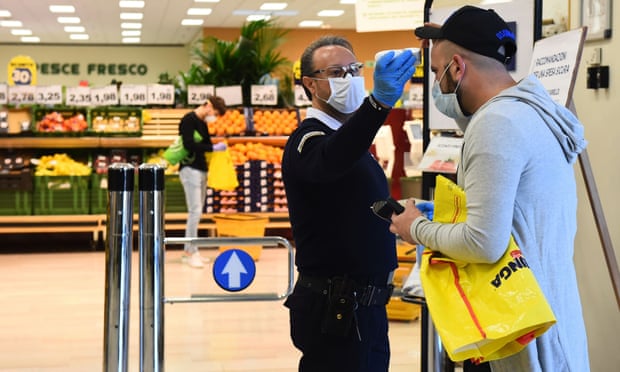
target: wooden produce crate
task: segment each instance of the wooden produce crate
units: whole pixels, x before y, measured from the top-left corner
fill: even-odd
[[[184,115],[192,110],[188,108],[182,109],[144,109],[142,112],[143,125],[142,123],[142,137],[157,136],[178,136],[178,131],[179,123]]]
[[[252,214],[235,213],[233,214],[219,214],[212,216],[215,222],[217,235],[221,237],[264,237],[266,225],[269,221],[268,217]],[[236,247],[232,246],[220,246],[219,249],[221,252],[231,249],[240,249],[245,251],[252,257],[254,261],[258,261],[262,252],[262,245],[251,246],[250,245]]]

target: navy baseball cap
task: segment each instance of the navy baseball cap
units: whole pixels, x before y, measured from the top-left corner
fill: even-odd
[[[503,19],[493,9],[484,9],[468,5],[460,8],[451,15],[440,28],[429,26],[423,26],[415,29],[415,35],[422,39],[446,39],[462,47],[478,54],[493,58],[504,64],[508,63],[515,54],[517,49],[515,36]]]

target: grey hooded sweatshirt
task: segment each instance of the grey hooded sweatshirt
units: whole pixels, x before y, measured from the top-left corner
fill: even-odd
[[[412,237],[425,246],[437,250],[450,257],[468,262],[492,263],[502,257],[512,233],[532,269],[556,316],[557,323],[520,353],[491,363],[493,372],[538,371],[559,372],[566,371],[589,372],[588,346],[573,258],[576,229],[577,198],[574,165],[578,155],[587,145],[583,137],[583,126],[571,112],[553,101],[535,76],[531,75],[490,100],[471,116],[469,122],[464,124],[464,143],[457,177],[459,185],[465,190],[467,201],[467,219],[466,223],[450,224],[433,223],[421,217],[415,220],[411,228]]]

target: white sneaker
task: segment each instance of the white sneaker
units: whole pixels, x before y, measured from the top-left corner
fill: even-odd
[[[204,264],[199,252],[196,252],[191,255],[187,261],[187,262],[190,267],[199,268],[203,268]]]
[[[189,260],[190,262],[192,256],[191,255],[184,252],[181,257],[181,262],[184,263],[189,263]],[[200,256],[201,259],[203,263],[208,263],[212,260],[208,257],[206,257]]]

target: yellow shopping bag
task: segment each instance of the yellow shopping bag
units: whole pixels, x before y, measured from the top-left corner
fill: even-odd
[[[207,186],[216,190],[222,190],[231,191],[237,188],[239,184],[235,167],[234,165],[228,148],[223,151],[219,151],[209,152],[205,155],[208,163]]]
[[[503,358],[516,353],[523,349],[533,339],[541,335],[555,323],[555,317],[522,253],[511,235],[509,245],[503,257],[494,264],[476,264],[457,261],[427,248],[423,254],[420,274],[428,308],[435,327],[450,358],[454,361],[470,359],[479,362]],[[465,193],[460,187],[439,174],[436,179],[434,221],[448,223],[464,222],[467,215]]]

